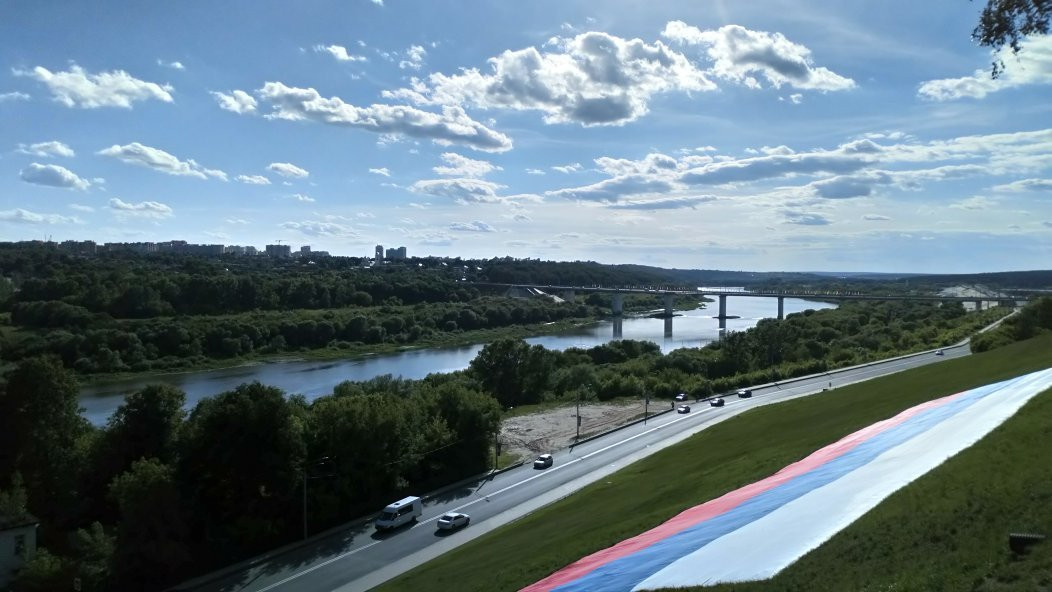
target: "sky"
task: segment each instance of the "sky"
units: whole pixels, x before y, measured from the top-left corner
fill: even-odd
[[[100,2],[6,2],[0,9],[0,240],[67,239],[124,242],[175,240],[261,246],[278,241],[341,255],[371,256],[375,245],[406,246],[409,256],[515,257],[731,270],[955,273],[1050,268],[1052,254],[1052,37],[1027,38],[1019,55],[994,56],[969,38],[984,1],[608,1],[258,0],[154,2],[107,0]],[[1005,75],[991,80],[989,63],[998,56],[1006,61]]]

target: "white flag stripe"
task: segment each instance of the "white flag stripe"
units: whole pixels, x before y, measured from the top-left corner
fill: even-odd
[[[923,433],[889,450],[858,469],[785,505],[781,508],[681,558],[637,585],[633,590],[650,590],[672,587],[705,585],[770,578],[809,551],[817,547],[881,502],[885,498],[977,441],[1013,415],[1031,398],[1052,386],[1052,369],[1024,376],[1007,382],[1002,387],[963,411],[934,425]]]

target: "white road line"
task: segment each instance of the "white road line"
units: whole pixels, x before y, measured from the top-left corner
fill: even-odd
[[[688,414],[614,443],[580,457],[575,458],[538,474],[514,483],[499,490],[446,511],[426,520],[418,522],[418,525],[427,524],[436,520],[449,511],[458,511],[498,495],[534,480],[540,478],[641,437],[681,422],[705,415],[700,414]],[[258,591],[266,592],[349,556],[381,543],[384,540],[378,540],[331,558],[323,562],[293,574]],[[907,366],[918,359],[918,357],[868,367],[849,374],[841,374],[840,379],[863,376],[872,372],[902,366]],[[814,384],[797,385],[775,391],[779,394],[787,394],[801,388],[808,389],[821,388],[821,380]],[[727,405],[744,402],[736,399],[727,402]]]

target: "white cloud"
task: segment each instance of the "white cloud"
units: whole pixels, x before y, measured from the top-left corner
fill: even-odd
[[[892,219],[889,217],[884,215],[874,214],[866,214],[862,216],[862,220],[873,221],[889,221]]]
[[[259,96],[271,104],[272,111],[265,116],[269,119],[304,120],[333,125],[360,128],[378,133],[429,139],[441,145],[460,144],[479,150],[493,152],[503,152],[512,148],[512,140],[505,135],[495,131],[470,118],[462,108],[454,106],[445,106],[439,114],[401,105],[374,104],[368,107],[359,107],[346,103],[338,97],[323,98],[314,88],[296,88],[287,86],[279,82],[267,82],[258,92]]]
[[[390,173],[389,169],[385,167],[379,168],[369,168],[368,170],[370,173],[386,177],[390,177]]]
[[[692,209],[701,204],[715,201],[719,198],[709,195],[691,196],[660,198],[648,200],[630,200],[611,204],[607,206],[613,209],[636,210],[660,210],[690,208]]]
[[[541,169],[532,168],[529,168],[525,169],[526,174],[539,176],[540,175],[545,175],[546,173],[545,171]]]
[[[270,185],[271,181],[267,177],[260,175],[238,175],[236,178],[237,181],[247,184],[256,185]]]
[[[315,45],[312,49],[316,52],[323,52],[328,53],[333,57],[339,61],[348,62],[363,62],[367,61],[367,58],[359,55],[349,54],[346,48],[342,46],[333,44],[328,46],[322,45]]]
[[[300,222],[289,221],[285,222],[280,225],[284,229],[296,231],[308,236],[315,237],[328,237],[355,238],[360,235],[354,229],[347,225],[332,222],[312,220]]]
[[[551,166],[552,170],[568,174],[572,172],[578,172],[582,170],[582,165],[576,162],[567,165]]]
[[[497,232],[495,228],[489,224],[481,221],[473,221],[471,222],[456,222],[449,225],[450,230],[458,232],[475,232],[490,233]]]
[[[415,193],[452,199],[459,204],[479,203],[493,203],[504,202],[507,198],[499,196],[499,190],[506,187],[502,185],[480,179],[466,178],[421,180],[412,184],[409,189]]]
[[[805,212],[792,210],[783,210],[782,213],[785,219],[785,223],[789,224],[811,226],[830,225],[831,221],[823,215],[818,213]]]
[[[996,201],[984,196],[974,196],[949,205],[952,208],[967,210],[985,210],[993,208],[997,205]]]
[[[120,217],[136,217],[156,219],[166,218],[172,216],[173,212],[172,208],[165,204],[154,201],[144,201],[137,203],[125,202],[118,198],[111,198],[109,201],[109,208],[113,210]]]
[[[134,142],[126,145],[115,145],[97,152],[97,154],[116,158],[126,163],[147,167],[167,174],[179,176],[189,176],[204,179],[211,177],[226,181],[228,175],[220,170],[204,168],[192,159],[181,161],[175,156],[160,149]]]
[[[20,208],[4,211],[0,211],[0,221],[22,224],[81,224],[84,222],[76,217],[64,216],[56,214],[42,214],[30,211]]]
[[[227,110],[239,114],[248,114],[255,113],[258,105],[256,99],[244,91],[240,90],[234,90],[229,94],[212,91],[210,93],[216,100],[221,109]]]
[[[19,144],[18,151],[22,153],[40,157],[60,156],[65,157],[74,157],[75,153],[69,146],[60,141],[50,141],[46,142],[42,142],[29,145],[23,144]]]
[[[1006,192],[1043,191],[1052,191],[1052,179],[1029,178],[1015,181],[1006,184],[998,185],[993,187],[993,191]]]
[[[803,99],[803,95],[799,93],[796,93],[789,95],[789,100],[794,104],[801,104]]]
[[[85,190],[91,186],[90,182],[80,177],[68,169],[57,165],[42,165],[38,163],[33,163],[20,171],[20,177],[23,181],[34,184],[47,186]]]
[[[179,61],[166,62],[160,59],[157,59],[157,64],[162,66],[181,71],[185,70],[185,66]]]
[[[225,219],[226,224],[239,225],[246,225],[250,224],[250,221],[244,219],[238,218],[229,218]]]
[[[579,123],[583,125],[621,125],[647,114],[649,99],[656,94],[675,91],[683,92],[715,90],[715,86],[689,59],[659,42],[650,44],[638,39],[628,40],[601,32],[587,32],[571,38],[554,38],[544,47],[553,51],[542,51],[534,47],[513,51],[509,50],[489,59],[490,73],[472,67],[452,76],[434,72],[424,81],[414,80],[410,87],[382,93],[386,97],[404,98],[419,104],[470,105],[485,109],[535,110],[543,112],[545,123]]]
[[[74,203],[69,205],[70,208],[81,212],[90,213],[95,211],[95,207],[79,204]]]
[[[467,177],[479,178],[495,170],[503,170],[502,167],[497,166],[487,161],[473,159],[454,153],[449,152],[441,154],[441,158],[449,166],[437,166],[432,169],[435,173],[448,176]]]
[[[381,6],[381,7],[384,6],[384,0],[370,0],[374,5]]]
[[[855,87],[854,81],[833,72],[824,67],[814,67],[810,50],[804,46],[790,41],[783,34],[750,30],[738,25],[726,25],[716,30],[703,30],[679,21],[670,21],[661,35],[684,45],[703,47],[713,63],[712,72],[718,77],[739,83],[751,88],[758,88],[762,86],[756,76],[762,76],[775,89],[785,85],[800,89],[828,91],[846,90]]]
[[[309,196],[304,194],[297,193],[289,196],[290,198],[302,203],[313,203],[317,200]]]
[[[0,103],[7,102],[21,101],[25,101],[31,99],[29,94],[17,91],[12,91],[10,92],[0,93]]]
[[[417,45],[412,45],[405,52],[406,59],[399,61],[399,68],[404,69],[408,69],[419,70],[423,65],[427,52],[424,47]]]
[[[274,162],[276,163],[271,163],[265,168],[287,178],[304,178],[308,177],[310,173],[306,170],[290,163]]]
[[[627,174],[608,179],[586,186],[548,191],[545,195],[560,198],[578,200],[606,202],[610,203],[618,201],[627,195],[666,193],[682,186],[667,178],[645,174]]]
[[[122,70],[117,70],[95,74],[88,73],[76,65],[72,65],[68,71],[52,72],[38,65],[30,71],[16,69],[12,72],[17,76],[25,76],[38,80],[46,85],[53,95],[55,100],[68,107],[92,108],[109,107],[131,108],[133,102],[154,99],[166,102],[174,102],[170,93],[174,90],[169,84],[162,85],[137,79]]]
[[[980,99],[991,93],[1010,88],[1033,84],[1052,84],[1052,36],[1044,35],[1029,38],[1021,43],[1022,51],[1014,55],[1008,45],[998,53],[993,54],[994,61],[1002,60],[1006,68],[997,79],[992,79],[989,70],[979,68],[970,76],[965,77],[930,80],[921,84],[918,89],[918,95],[925,99],[941,101],[969,98]]]
[[[455,242],[456,238],[445,232],[439,231],[418,231],[409,233],[408,234],[409,237],[417,240],[419,245],[436,246],[450,246]]]

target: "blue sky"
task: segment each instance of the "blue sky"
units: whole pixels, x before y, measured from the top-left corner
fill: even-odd
[[[101,242],[170,240],[262,246],[278,239],[346,255],[369,255],[374,245],[406,246],[410,255],[513,256],[711,269],[963,272],[1048,268],[1052,246],[1052,38],[1030,38],[999,81],[987,76],[992,54],[969,40],[983,2],[616,1],[446,2],[392,0],[179,2],[8,2],[0,21],[0,236],[5,240],[90,238]]]

